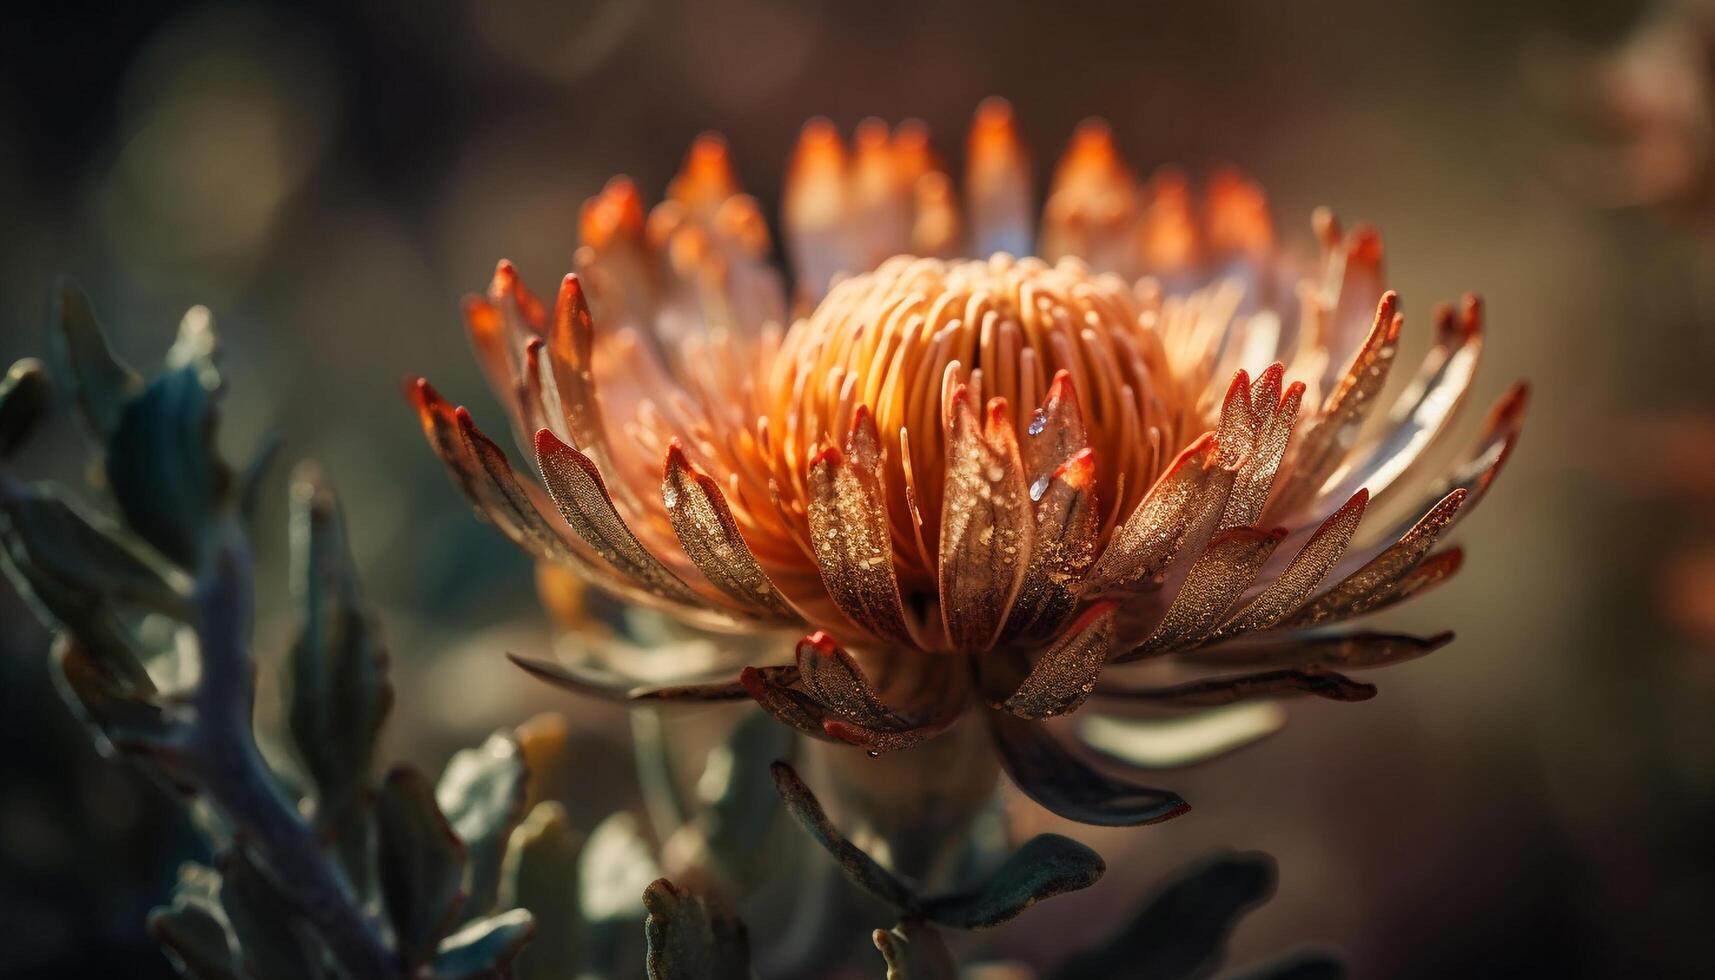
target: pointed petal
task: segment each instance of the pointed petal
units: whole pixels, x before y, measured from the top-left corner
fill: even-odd
[[[749,696],[782,723],[802,733],[821,740],[834,740],[824,729],[828,716],[827,708],[808,695],[795,689],[791,685],[799,680],[795,665],[789,674],[750,667],[746,667],[739,678]]]
[[[981,652],[991,648],[1006,620],[1025,573],[1034,536],[1035,519],[1012,427],[1002,399],[991,401],[982,431],[969,403],[970,394],[961,385],[952,399],[953,424],[948,438],[939,552],[939,581],[941,610],[949,642],[956,651]]]
[[[1244,460],[1233,486],[1222,521],[1222,528],[1254,524],[1261,515],[1285,455],[1305,389],[1303,384],[1295,382],[1281,395],[1280,388],[1284,367],[1278,361],[1263,372],[1253,390],[1252,409],[1256,417],[1255,430],[1246,446]]]
[[[949,682],[956,674],[952,660],[937,663],[939,678],[931,677],[927,691],[918,690],[919,699],[928,706],[920,712],[906,712],[888,705],[851,654],[839,646],[827,633],[818,630],[800,642],[796,653],[799,677],[810,695],[824,713],[822,729],[828,736],[877,752],[905,749],[944,732],[960,715],[964,699],[962,691],[951,690]]]
[[[1186,448],[1159,479],[1125,522],[1112,533],[1109,543],[1082,585],[1081,592],[1087,596],[1146,585],[1166,569],[1183,539],[1187,521],[1207,487],[1211,462],[1207,457],[1216,437],[1210,432]]]
[[[1336,474],[1334,485],[1318,496],[1337,499],[1365,487],[1377,498],[1411,469],[1456,416],[1476,372],[1482,348],[1482,309],[1476,296],[1467,296],[1459,313],[1446,306],[1437,313],[1437,339],[1412,381],[1396,402],[1383,434]]]
[[[1040,498],[1039,485],[1064,463],[1090,446],[1087,430],[1084,424],[1077,394],[1069,370],[1061,369],[1053,378],[1043,405],[1035,411],[1026,431],[1026,438],[1021,448],[1026,470],[1031,482],[1033,497]]]
[[[619,515],[607,491],[606,485],[594,463],[580,451],[563,443],[546,428],[536,433],[537,462],[556,506],[572,531],[619,573],[638,586],[662,598],[693,605],[704,604],[694,591],[644,548]]]
[[[808,514],[812,544],[823,581],[834,603],[859,626],[881,639],[913,643],[899,593],[881,476],[881,449],[875,424],[866,407],[858,407],[844,453],[830,446],[810,461]]]
[[[1039,719],[1076,710],[1094,689],[1094,681],[1113,651],[1115,640],[1114,608],[1112,603],[1102,602],[1091,606],[1036,662],[1020,686],[998,707],[1021,717]]]
[[[1210,542],[1203,554],[1191,568],[1163,618],[1148,638],[1131,656],[1147,656],[1180,646],[1193,645],[1203,640],[1255,579],[1258,571],[1285,535],[1284,529],[1266,530],[1244,527],[1220,532]]]
[[[1466,503],[1455,517],[1453,524],[1472,511],[1485,494],[1512,453],[1520,434],[1528,402],[1529,386],[1522,381],[1515,384],[1492,408],[1477,444],[1466,456],[1412,512],[1421,513],[1449,492],[1460,490],[1467,492]],[[1403,524],[1384,536],[1384,540],[1397,539],[1407,528]]]
[[[1382,296],[1371,331],[1295,452],[1288,475],[1271,507],[1271,513],[1290,516],[1314,502],[1329,477],[1344,460],[1383,387],[1395,355],[1403,318],[1397,311],[1398,296],[1390,291]]]
[[[1282,625],[1291,628],[1314,625],[1332,620],[1355,616],[1367,611],[1388,592],[1400,578],[1417,566],[1460,511],[1469,492],[1461,488],[1449,493],[1394,544],[1287,618]]]
[[[1221,669],[1248,668],[1284,668],[1358,670],[1385,666],[1422,656],[1445,645],[1454,638],[1450,631],[1428,637],[1376,632],[1352,632],[1348,633],[1293,633],[1271,634],[1182,655],[1188,665]]]
[[[581,565],[583,561],[545,519],[514,474],[503,451],[477,429],[465,409],[453,409],[425,380],[419,380],[408,390],[428,440],[478,514],[525,551],[537,557]]]
[[[612,701],[636,701],[698,703],[746,700],[748,693],[738,680],[656,686],[638,685],[630,678],[603,671],[587,669],[575,662],[550,661],[509,652],[505,655],[512,663],[539,680],[568,691]]]
[[[662,488],[663,499],[670,522],[688,557],[715,586],[752,613],[786,622],[799,622],[799,618],[757,562],[741,534],[723,494],[714,480],[695,469],[675,439],[667,451]]]
[[[1026,571],[1002,636],[1003,640],[1020,637],[1035,639],[1053,634],[1077,605],[1076,587],[1096,558],[1101,519],[1095,494],[1095,450],[1086,448],[1059,465],[1052,473],[1035,509],[1035,539]]]
[[[1275,625],[1301,606],[1344,552],[1359,524],[1368,502],[1368,492],[1360,489],[1338,510],[1323,522],[1280,574],[1218,629],[1215,637],[1229,637]]]
[[[1003,712],[988,713],[992,735],[1004,765],[1019,790],[1057,815],[1079,822],[1105,826],[1136,826],[1164,821],[1185,813],[1191,808],[1176,793],[1138,785],[1098,771],[1071,753],[1041,722],[1025,720]]]
[[[851,655],[841,647],[824,631],[816,631],[799,642],[796,653],[799,674],[810,693],[830,710],[847,718],[868,725],[903,723],[901,719],[884,703]]]
[[[1106,702],[1142,703],[1197,708],[1216,707],[1262,698],[1270,698],[1293,694],[1308,694],[1339,701],[1358,701],[1370,699],[1377,693],[1374,687],[1336,673],[1319,670],[1284,669],[1230,677],[1213,678],[1160,688],[1136,689],[1127,688],[1099,689],[1096,696]]]

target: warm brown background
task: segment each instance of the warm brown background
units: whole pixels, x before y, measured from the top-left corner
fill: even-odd
[[[506,255],[544,286],[568,267],[578,202],[620,170],[657,194],[694,133],[724,131],[748,186],[772,200],[796,128],[806,116],[925,118],[956,159],[970,109],[989,93],[1011,98],[1044,167],[1082,116],[1105,115],[1135,165],[1237,163],[1265,182],[1285,234],[1304,237],[1313,204],[1380,224],[1408,315],[1408,352],[1422,349],[1430,306],[1472,288],[1486,296],[1492,333],[1467,429],[1513,377],[1529,376],[1536,392],[1520,453],[1481,510],[1461,527],[1468,567],[1453,584],[1385,620],[1394,629],[1458,628],[1455,646],[1382,676],[1382,697],[1363,705],[1301,704],[1284,736],[1173,783],[1197,806],[1191,817],[1141,831],[1073,833],[1119,860],[1097,889],[1041,908],[1004,939],[1015,948],[1074,936],[1184,859],[1218,844],[1271,850],[1282,863],[1280,895],[1237,934],[1235,962],[1309,940],[1343,949],[1359,977],[1707,975],[1715,910],[1715,596],[1710,369],[1715,366],[1710,216],[1608,210],[1561,166],[1571,131],[1551,88],[1581,44],[1612,44],[1639,20],[1635,1],[1411,2],[844,4],[784,0],[395,3],[46,5],[7,12],[0,48],[0,360],[40,352],[47,284],[64,271],[85,284],[129,357],[148,364],[191,302],[208,303],[228,338],[233,444],[278,425],[295,455],[323,459],[342,487],[373,593],[388,610],[404,695],[391,751],[433,765],[473,734],[551,706],[602,727],[618,720],[529,685],[498,657],[547,642],[524,559],[476,523],[440,474],[398,392],[402,379],[425,372],[487,422],[498,418],[462,341],[456,303]],[[149,789],[94,762],[41,672],[46,637],[1,591],[0,976],[153,976],[166,972],[139,925],[194,842]],[[592,763],[623,787],[622,726],[592,741]],[[29,467],[74,474],[76,455],[38,445]],[[283,532],[261,542],[262,560],[281,565]]]

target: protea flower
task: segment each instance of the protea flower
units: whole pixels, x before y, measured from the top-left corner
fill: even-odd
[[[1367,513],[1411,497],[1417,463],[1447,430],[1470,384],[1482,343],[1477,299],[1436,313],[1436,342],[1395,399],[1384,398],[1403,322],[1395,294],[1384,291],[1380,238],[1368,227],[1346,232],[1324,211],[1313,222],[1320,259],[1300,266],[1281,255],[1261,189],[1231,171],[1212,174],[1199,196],[1172,170],[1139,185],[1100,122],[1083,124],[1053,176],[1039,232],[1033,229],[1031,168],[1004,102],[981,106],[970,135],[962,205],[922,125],[863,123],[850,150],[826,120],[807,124],[787,175],[782,225],[796,286],[787,291],[758,203],[740,191],[719,138],[700,138],[663,202],[646,212],[637,188],[618,177],[584,207],[576,266],[550,308],[505,261],[465,312],[475,349],[544,485],[517,477],[504,451],[421,381],[413,392],[428,437],[478,511],[538,560],[565,567],[604,591],[706,629],[749,634],[789,629],[802,636],[792,663],[739,665],[748,648],[726,659],[639,653],[524,666],[570,687],[622,689],[643,698],[750,698],[803,733],[884,753],[940,734],[969,708],[986,712],[1002,762],[1025,792],[1059,814],[1092,823],[1137,824],[1182,813],[1184,801],[1088,765],[1080,748],[1040,722],[1097,698],[1109,707],[1205,708],[1299,692],[1357,701],[1375,689],[1333,671],[1394,663],[1445,643],[1441,637],[1313,631],[1423,593],[1458,570],[1461,550],[1436,546],[1489,486],[1517,437],[1526,395],[1521,384],[1499,402],[1475,447],[1395,524],[1359,525]],[[1204,731],[1174,731],[1192,754],[1241,742],[1255,720],[1228,719]]]

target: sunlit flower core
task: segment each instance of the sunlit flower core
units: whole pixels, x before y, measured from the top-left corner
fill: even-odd
[[[1297,692],[1355,701],[1374,690],[1333,670],[1387,665],[1438,646],[1447,638],[1309,631],[1407,599],[1453,574],[1463,553],[1436,545],[1486,490],[1518,436],[1525,388],[1503,396],[1473,446],[1433,481],[1421,473],[1464,400],[1481,350],[1481,307],[1473,297],[1434,314],[1435,340],[1415,372],[1389,386],[1404,319],[1383,278],[1380,237],[1318,212],[1307,262],[1280,248],[1262,191],[1233,172],[1215,172],[1197,189],[1171,169],[1140,183],[1100,122],[1082,124],[1052,177],[1038,228],[1030,164],[1004,102],[980,107],[968,141],[961,196],[921,125],[864,122],[849,148],[826,120],[807,124],[789,168],[782,211],[788,289],[757,202],[741,193],[720,139],[700,138],[661,204],[646,212],[636,187],[619,177],[584,208],[576,266],[548,305],[503,261],[486,296],[467,301],[469,334],[543,485],[515,476],[505,452],[421,381],[413,391],[427,435],[479,512],[526,550],[618,596],[713,631],[806,633],[791,664],[716,662],[524,665],[570,687],[630,689],[654,698],[750,697],[800,731],[887,752],[942,732],[971,705],[984,705],[1004,762],[1026,792],[1061,814],[1094,822],[1136,824],[1182,811],[1178,798],[1100,775],[1035,720],[1072,711],[1092,698],[1120,710],[1219,707]],[[1180,724],[1168,734],[1178,762],[1232,747],[1268,721],[1224,713],[1199,734]],[[1142,749],[1121,760],[1155,765],[1162,753]]]

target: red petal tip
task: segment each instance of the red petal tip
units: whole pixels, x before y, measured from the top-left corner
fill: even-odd
[[[535,447],[539,455],[565,450],[569,447],[556,436],[549,428],[543,427],[535,433]]]
[[[807,465],[810,470],[824,463],[838,467],[843,461],[843,454],[838,447],[830,444],[826,446],[811,457]]]

